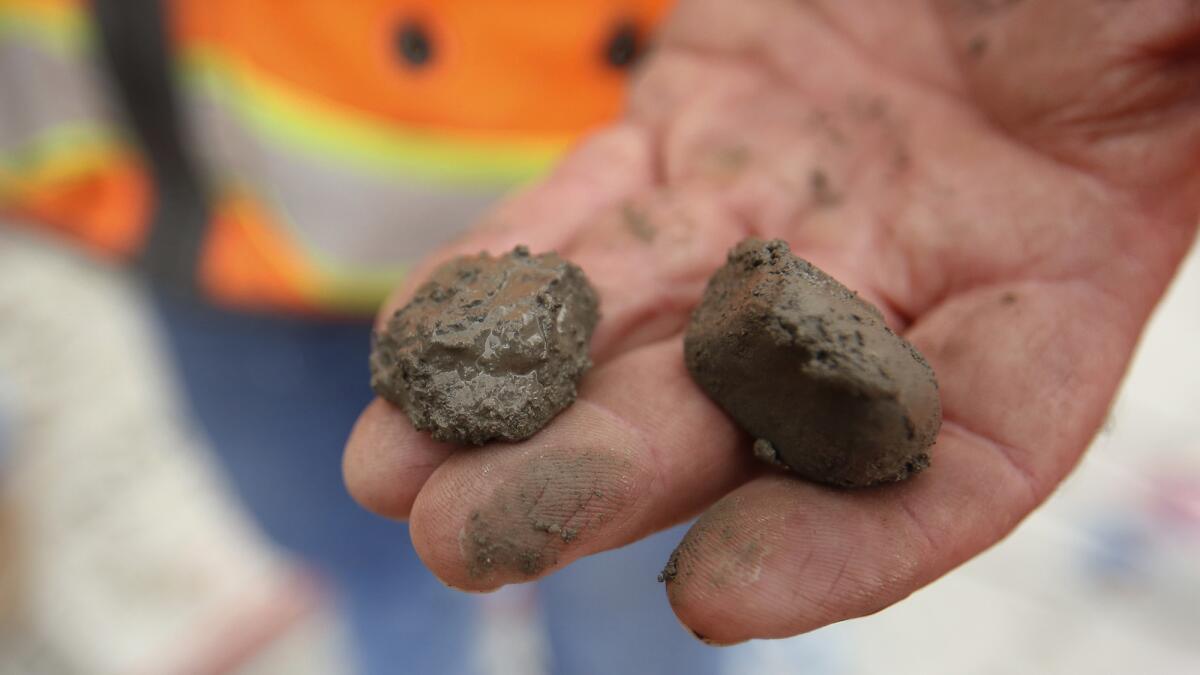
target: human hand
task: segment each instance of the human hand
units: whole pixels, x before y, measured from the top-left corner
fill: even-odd
[[[685,0],[635,85],[626,119],[583,144],[545,183],[510,200],[477,229],[422,267],[408,289],[448,256],[527,244],[535,251],[555,249],[584,268],[601,295],[603,317],[593,342],[594,369],[584,376],[579,401],[529,441],[457,451],[415,431],[402,411],[376,400],[362,416],[346,449],[345,474],[349,490],[364,506],[382,515],[409,520],[415,549],[434,573],[457,589],[484,590],[537,578],[584,556],[623,545],[702,512],[672,559],[677,576],[667,584],[668,599],[684,625],[714,643],[787,636],[886,608],[1008,534],[1070,471],[1102,422],[1144,323],[1193,237],[1200,210],[1200,4],[1186,0],[961,0],[877,2]],[[907,482],[851,492],[808,483],[756,465],[746,437],[696,388],[683,367],[681,337],[689,313],[729,248],[749,234],[788,240],[794,250],[866,297],[928,358],[938,374],[945,419],[929,469]],[[575,537],[551,535],[543,524],[554,523]],[[384,316],[409,297],[401,292]]]

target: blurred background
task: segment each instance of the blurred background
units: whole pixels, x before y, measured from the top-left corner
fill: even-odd
[[[1092,451],[1050,502],[993,550],[890,610],[793,639],[717,649],[699,644],[677,625],[655,576],[683,529],[579,562],[543,581],[480,597],[449,591],[426,571],[412,550],[405,525],[373,517],[351,501],[341,483],[341,446],[355,417],[370,398],[366,370],[371,313],[410,264],[460,231],[501,195],[542,174],[575,139],[617,114],[628,75],[671,4],[666,0],[529,0],[365,0],[355,3],[253,0],[0,0],[0,675],[203,674],[368,674],[815,673],[1200,672],[1200,417],[1200,260],[1193,254],[1152,323],[1125,387]]]

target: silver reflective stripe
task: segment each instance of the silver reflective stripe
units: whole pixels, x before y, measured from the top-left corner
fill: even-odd
[[[503,194],[503,189],[421,183],[405,176],[369,174],[338,163],[335,158],[319,156],[261,137],[219,103],[198,92],[186,92],[185,111],[202,166],[218,183],[231,182],[249,189],[274,215],[279,225],[295,236],[316,260],[350,271],[372,271],[414,261],[463,231]]]
[[[38,43],[36,39],[10,33],[0,34],[0,155],[10,155],[21,151],[45,137],[47,133],[70,126],[94,127],[113,124],[114,117],[112,103],[105,95],[100,72],[96,64],[83,58],[74,59]]]
[[[5,467],[12,451],[14,430],[10,411],[14,405],[14,396],[11,386],[6,379],[4,370],[0,368],[0,484],[2,484]]]

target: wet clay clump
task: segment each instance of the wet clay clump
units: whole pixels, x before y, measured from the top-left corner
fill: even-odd
[[[699,308],[694,312],[685,340],[685,362],[695,381],[741,426],[755,438],[754,454],[814,481],[848,487],[902,480],[929,466],[929,450],[940,428],[941,412],[935,376],[927,362],[909,343],[889,329],[878,309],[811,264],[794,256],[784,242],[747,239],[732,250],[725,265],[711,278]]]
[[[530,437],[575,400],[577,381],[589,366],[588,343],[598,318],[598,297],[580,269],[553,253],[532,256],[524,246],[512,252],[495,258],[485,254],[454,259],[437,269],[430,281],[419,288],[411,302],[393,315],[384,333],[377,335],[370,361],[372,388],[382,397],[405,410],[418,429],[431,431],[435,440],[477,445],[493,440],[517,441]]]

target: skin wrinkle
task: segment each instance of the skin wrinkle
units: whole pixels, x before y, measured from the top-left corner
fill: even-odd
[[[630,423],[600,402],[582,396],[579,402],[593,409],[613,422],[637,439],[638,443],[637,454],[644,454],[650,457],[652,466],[650,473],[650,480],[643,490],[638,490],[636,499],[621,510],[627,513],[636,514],[642,513],[641,504],[648,499],[662,493],[664,483],[661,454],[655,445],[651,443],[642,429]]]
[[[974,113],[979,120],[994,132],[992,136],[1005,139],[1027,151],[1030,155],[1055,164],[1062,168],[1085,176],[1102,184],[1109,189],[1119,189],[1120,184],[1092,170],[1085,164],[1059,154],[1045,152],[1029,141],[1021,138],[1005,125],[993,114],[989,114],[967,93],[960,100],[962,106]],[[966,70],[973,65],[972,60],[961,55],[955,56],[954,39],[950,29],[948,11],[938,11],[936,7],[945,7],[951,3],[947,0],[930,0],[935,7],[934,13],[941,28],[939,32],[947,45],[947,52],[968,92],[972,89],[971,80]],[[1000,0],[1005,11],[1013,8],[1025,0]]]
[[[894,318],[895,322],[887,321],[897,333],[904,335],[921,314],[911,307],[912,303],[902,303],[901,298],[914,296],[913,290],[919,283],[911,262],[912,255],[893,255],[890,262],[892,283],[885,283],[881,276],[887,273],[878,267],[872,283],[880,289],[881,308],[889,318]],[[910,243],[897,235],[894,216],[886,209],[876,215],[876,223],[872,230],[873,245],[878,246],[876,250],[891,251],[901,251]],[[898,286],[902,286],[901,290],[893,291]],[[903,279],[903,284],[894,280]]]
[[[790,19],[796,19],[806,24],[818,24],[829,30],[846,49],[844,55],[856,58],[859,66],[863,66],[876,73],[886,74],[890,81],[901,80],[923,91],[937,92],[962,101],[961,95],[936,83],[922,79],[905,70],[897,70],[892,63],[877,57],[836,22],[826,6],[817,0],[802,0],[798,2],[776,3],[783,7],[800,9],[774,21],[773,25],[786,23]],[[804,91],[806,85],[780,59],[782,55],[774,48],[764,49],[761,41],[751,48],[734,52],[697,41],[694,36],[681,35],[669,24],[662,41],[664,48],[685,49],[692,52],[708,55],[715,60],[729,58],[757,63],[763,71],[771,73],[778,79]]]
[[[1110,262],[1106,256],[1081,260],[1079,269],[1065,269],[1055,274],[1049,272],[1047,263],[1062,263],[1062,254],[1057,242],[1051,242],[1036,249],[1028,247],[1015,262],[991,271],[987,274],[976,265],[967,266],[961,269],[949,268],[950,276],[934,286],[936,290],[918,303],[902,303],[899,297],[892,295],[892,302],[904,309],[904,313],[916,317],[928,314],[951,299],[989,288],[997,284],[1008,284],[1029,282],[1058,283],[1089,279],[1094,271],[1107,271]],[[917,256],[913,253],[928,248],[928,242],[915,238],[907,238],[898,234],[903,227],[912,225],[910,220],[883,219],[881,225],[890,225],[891,241],[908,251],[902,258],[909,261],[909,269]],[[936,216],[945,223],[954,219],[946,216]],[[906,195],[900,201],[909,202],[916,198]]]
[[[952,418],[944,418],[941,431],[942,436],[956,434],[966,437],[978,446],[988,449],[1003,459],[1005,464],[1013,471],[1019,480],[1020,484],[1028,494],[1026,501],[1028,510],[1032,510],[1044,497],[1048,490],[1044,487],[1045,481],[1041,479],[1028,467],[1017,458],[1022,454],[1014,447],[984,436]]]
[[[1166,12],[1156,12],[1146,17],[1152,29],[1146,34],[1131,33],[1135,42],[1116,54],[1095,56],[1102,67],[1080,72],[1077,80],[1087,76],[1097,81],[1094,86],[1077,89],[1073,99],[1061,99],[1071,91],[1060,87],[1052,89],[1060,100],[1042,104],[1051,106],[1044,110],[1035,110],[1006,122],[1000,120],[1005,110],[997,105],[981,105],[993,122],[1022,142],[1030,145],[1048,157],[1097,177],[1113,192],[1147,188],[1155,182],[1139,184],[1134,175],[1120,172],[1130,161],[1108,161],[1110,171],[1105,171],[1105,148],[1115,142],[1122,143],[1161,127],[1169,127],[1168,109],[1179,108],[1181,93],[1186,106],[1195,104],[1197,97],[1186,92],[1200,92],[1200,68],[1176,69],[1169,66],[1170,56],[1166,61],[1152,57],[1155,45],[1166,46],[1168,54],[1189,52],[1188,40],[1193,32],[1200,32],[1200,18],[1195,11],[1176,8],[1172,10],[1174,17],[1188,10],[1193,15],[1174,20],[1177,30],[1165,20]],[[1107,10],[1095,10],[1095,16],[1081,10],[1094,10],[1095,6],[1077,1],[1073,6],[1084,15],[1081,20],[1095,25],[1093,32],[1104,34],[1090,39],[1107,51],[1116,50],[1124,31],[1113,31],[1110,26],[1130,18],[1128,11],[1110,16]],[[942,22],[946,35],[951,36],[952,11],[942,11]],[[1023,105],[1037,105],[1026,97],[1009,100],[1009,107],[1017,111]],[[1031,11],[1058,6],[1047,3],[1026,3]],[[1137,90],[1150,91],[1150,96],[1131,96]],[[970,65],[967,60],[958,59],[960,69]],[[1182,84],[1172,84],[1169,79],[1186,78]],[[1001,79],[998,86],[1012,88],[1012,84]],[[1068,36],[1080,40],[1077,29]],[[1077,68],[1080,64],[1068,61],[1067,67]],[[1025,82],[1022,87],[1028,91],[1033,83]],[[1194,132],[1190,144],[1200,139]],[[1117,104],[1122,98],[1128,101],[1123,105]],[[1144,1],[1140,4],[1145,7],[1153,3]]]
[[[630,239],[625,235],[623,208],[612,210],[597,219],[599,227],[579,233],[564,254],[590,270],[605,304],[604,315],[593,342],[593,353],[600,364],[614,353],[623,352],[672,336],[686,320],[686,316],[702,292],[710,269],[725,253],[719,243],[728,236],[728,222],[719,208],[720,204],[704,197],[675,191],[662,193],[643,205],[646,222],[658,232],[651,243],[639,242],[632,251],[621,249]],[[643,293],[635,296],[614,288],[610,284],[629,284],[628,275],[612,279],[602,271],[614,267],[628,266],[631,259],[646,262],[637,267],[636,274],[644,279]],[[650,323],[638,323],[639,318],[652,318]]]
[[[603,362],[617,354],[661,341],[678,334],[686,323],[686,315],[702,292],[703,285],[687,287],[684,291],[663,298],[660,305],[647,305],[641,312],[631,313],[621,325],[606,324],[603,331],[598,331],[594,342],[596,349],[594,358],[595,362]]]
[[[805,571],[809,568],[816,553],[815,549],[810,547],[807,551],[804,558],[796,568],[798,577],[803,578]],[[803,596],[804,590],[802,586],[798,584],[792,588],[788,604],[794,606],[807,601],[807,598]]]
[[[1190,71],[1200,67],[1200,4],[1195,4],[1195,15],[1178,33],[1167,36],[1162,40],[1145,46],[1132,58],[1142,58],[1151,60],[1166,68]],[[1195,94],[1200,97],[1200,90]]]
[[[656,151],[662,153],[659,161],[664,168],[666,183],[663,188],[668,190],[670,186],[685,182],[686,175],[682,172],[691,167],[673,168],[671,148],[676,145],[679,134],[679,127],[682,123],[692,121],[691,117],[678,110],[692,110],[706,102],[704,98],[688,101],[688,105],[678,106],[671,121],[663,124],[660,131],[661,141],[656,147]],[[769,72],[764,73],[762,67],[745,58],[735,56],[729,65],[741,75],[740,80],[763,80],[761,88],[765,90],[773,89],[772,84],[776,82],[781,85],[785,82],[776,75]],[[671,49],[684,58],[693,58],[699,53],[692,50],[674,47]],[[719,91],[717,95],[728,95],[723,91]],[[717,60],[719,56],[705,57]]]
[[[570,508],[568,513],[561,523],[550,523],[546,525],[559,527],[559,531],[552,531],[547,527],[547,533],[553,535],[547,543],[546,550],[551,550],[555,548],[562,548],[574,541],[585,531],[588,523],[578,523],[577,518],[582,514],[589,512],[589,508],[596,497],[597,490],[593,489],[588,494],[583,501]],[[534,509],[530,509],[530,513],[525,514],[536,530],[544,521],[537,519],[531,518]],[[553,568],[558,564],[557,555],[548,567]],[[563,543],[559,546],[556,539],[561,539]],[[571,527],[572,523],[578,527]]]
[[[706,73],[714,68],[746,70],[735,60],[709,56],[699,52],[663,47],[662,55],[655,65],[650,67],[634,82],[630,116],[644,125],[647,130],[654,179],[649,191],[668,190],[674,182],[666,148],[674,135],[674,129],[678,121],[678,115],[661,115],[662,109],[649,111],[638,106],[637,102],[648,97],[636,95],[638,91],[649,87],[661,77],[658,73],[681,69],[685,63],[695,72],[702,71]],[[688,107],[687,103],[698,94],[699,88],[694,88],[681,95],[684,100],[667,101],[671,112]],[[659,95],[649,99],[657,102],[666,97]],[[706,65],[704,61],[716,61],[718,66]]]
[[[1100,268],[1080,279],[1059,281],[1060,284],[1072,283],[1082,289],[1100,296],[1095,304],[1115,314],[1109,318],[1118,323],[1126,333],[1137,335],[1139,326],[1145,323],[1153,309],[1153,288],[1158,287],[1165,287],[1171,277],[1163,275],[1163,265],[1159,266],[1157,270],[1151,270],[1139,259],[1131,259],[1124,262],[1130,268],[1119,282],[1107,281]],[[1132,287],[1137,288],[1143,298],[1150,298],[1149,302],[1135,303],[1143,306],[1143,311],[1135,313],[1129,300],[1120,293],[1119,289],[1122,285],[1126,288]]]
[[[719,48],[708,48],[698,44],[682,41],[663,48],[665,52],[701,61],[713,62],[720,66],[740,71],[756,78],[765,78],[767,84],[788,85],[796,85],[788,75],[775,64],[764,58],[760,52],[756,49],[737,52],[723,51]],[[663,137],[669,137],[670,122],[666,122]]]
[[[542,499],[545,495],[545,492],[551,481],[551,477],[547,477],[543,482],[540,490],[538,493],[533,499],[529,507],[524,514],[527,520],[531,517],[533,513],[538,507]]]
[[[825,591],[821,594],[821,598],[815,603],[816,606],[827,611],[830,607],[832,598],[832,604],[836,606],[836,598],[840,597],[837,591],[853,556],[857,553],[858,547],[857,546],[845,551],[845,552],[841,563]]]
[[[907,516],[924,544],[927,550],[935,550],[939,547],[937,539],[921,517],[916,509],[914,509],[907,498],[901,496],[898,501],[903,511]]]
[[[1072,115],[1069,107],[1064,108],[1062,116],[1047,119],[1052,126],[1071,127],[1080,126],[1088,128],[1092,134],[1109,136],[1126,134],[1158,124],[1183,110],[1185,114],[1200,101],[1200,15],[1189,23],[1185,22],[1178,31],[1142,44],[1133,44],[1113,57],[1117,68],[1134,71],[1136,76],[1129,77],[1122,87],[1115,87],[1108,93],[1113,101],[1126,100],[1125,105],[1108,105],[1088,99],[1079,102],[1104,113]],[[1171,87],[1163,78],[1169,74],[1184,81]]]
[[[923,87],[927,87],[955,97],[961,97],[961,92],[941,85],[936,82],[917,76],[902,69],[897,69],[890,63],[877,57],[845,26],[836,18],[823,0],[804,0],[800,3],[809,10],[813,15],[833,32],[841,37],[845,43],[859,54],[874,67],[898,77],[906,79]],[[946,52],[941,56],[947,61],[952,60],[952,53],[947,46]],[[930,9],[926,8],[923,13],[933,13]],[[958,86],[962,86],[961,78]]]
[[[897,589],[908,587],[920,566],[911,561],[911,557],[898,552],[896,558],[888,568],[896,571],[889,575],[867,575],[852,572],[850,565],[860,550],[856,542],[845,556],[825,590],[814,600],[812,595],[807,595],[800,601],[816,609],[822,623],[871,615],[908,596],[912,592],[906,591],[895,597]],[[839,605],[844,604],[845,597],[853,597],[861,604],[849,617],[839,610]],[[844,590],[848,580],[850,591]],[[818,625],[813,625],[805,630],[811,630]]]
[[[1092,316],[1101,321],[1104,317],[1099,312],[1108,310],[1100,298],[1089,298],[1087,294],[1094,293],[1094,286],[1085,282],[1073,281],[1039,288],[1022,288],[1027,297],[1062,298],[1059,303],[1080,306],[1086,302]],[[1077,442],[1085,444],[1099,424],[1097,419],[1094,429],[1087,420],[1075,418],[1076,425],[1054,429],[1061,433],[1057,438],[1051,437],[1055,442],[1073,444]],[[1036,478],[1034,483],[1038,488],[1038,497],[1045,497],[1048,492],[1045,487],[1048,482],[1055,482],[1066,473],[1066,468],[1048,465],[1037,469],[1017,461],[1018,468],[1026,470]],[[1060,397],[1043,403],[1073,403],[1081,389],[1067,380],[1058,379],[1055,387],[1042,392],[1044,396]],[[1124,337],[1118,342],[1106,342],[1100,351],[1093,349],[1093,358],[1104,358],[1110,354],[1127,352],[1133,346]],[[1003,428],[989,430],[987,435],[995,444],[1012,449],[1030,446],[1034,441],[1030,439],[1024,442],[998,437],[1004,433]],[[1058,363],[1065,370],[1059,376],[1063,378],[1075,377],[1080,367],[1078,354],[1065,363]],[[976,293],[973,304],[969,305],[970,311],[977,312],[986,309],[988,294]],[[956,405],[960,401],[952,401],[947,406],[946,415],[949,420],[956,421],[962,426],[962,420]],[[1048,334],[1043,331],[1027,338],[1034,339],[1051,340],[1057,337],[1057,332]],[[1032,350],[1050,352],[1058,349],[1054,343]],[[1114,333],[1123,335],[1133,330],[1122,328],[1105,334],[1115,338]],[[1064,292],[1063,288],[1084,291],[1084,296]],[[936,361],[944,350],[944,346],[932,350]],[[976,428],[962,427],[980,436],[985,435]],[[1071,434],[1063,438],[1061,434],[1065,430],[1072,430]],[[1032,457],[1030,450],[1026,450],[1023,456]],[[978,321],[978,317],[972,314],[969,320]],[[1078,416],[1078,411],[1070,409],[1068,411]],[[1081,445],[1078,449],[1079,454],[1084,449]]]
[[[824,551],[836,551],[837,558],[813,569],[818,546],[809,546],[800,567],[789,565],[797,579],[828,579],[819,591],[802,584],[794,585],[788,603],[781,602],[782,598],[767,596],[763,599],[785,610],[791,607],[807,607],[813,610],[814,625],[804,628],[802,633],[826,622],[852,617],[843,615],[838,609],[848,596],[866,602],[862,608],[853,612],[853,617],[868,615],[876,612],[901,598],[879,599],[880,595],[894,593],[896,588],[906,586],[919,568],[911,552],[897,551],[894,559],[886,566],[892,572],[885,574],[855,569],[853,563],[861,557],[869,560],[871,556],[863,556],[860,544],[862,537],[851,537],[849,545],[835,549],[825,546]],[[887,524],[871,516],[867,521],[853,521],[866,524],[872,529]],[[819,531],[813,539],[814,543],[830,535],[828,531]]]
[[[1139,77],[1135,77],[1123,87],[1115,88],[1106,95],[1112,103],[1126,100],[1122,105],[1115,105],[1086,96],[1089,92],[1081,92],[1078,99],[1055,110],[1047,111],[1042,117],[1030,120],[1031,126],[1039,129],[1044,140],[1050,140],[1065,132],[1077,132],[1086,138],[1122,136],[1159,125],[1178,114],[1196,114],[1191,111],[1200,101],[1200,95],[1181,97],[1174,92],[1166,91],[1154,80],[1154,72]],[[1090,109],[1104,110],[1101,115]],[[1199,84],[1191,88],[1200,91]],[[1142,93],[1130,94],[1141,89]]]
[[[1114,274],[1114,271],[1136,271],[1135,268],[1143,264],[1140,256],[1128,256],[1116,261],[1098,256],[1088,259],[1081,259],[1077,269],[1055,276],[1036,276],[1028,275],[1021,277],[1016,281],[1035,282],[1064,285],[1084,283],[1092,290],[1107,294],[1110,300],[1118,301],[1120,306],[1128,305],[1110,285],[1128,287],[1131,283],[1129,274]],[[1126,244],[1118,250],[1131,251],[1141,247],[1141,231],[1137,226],[1121,223],[1111,231],[1112,236]],[[1050,256],[1048,252],[1042,255]]]
[[[665,145],[669,136],[669,121],[668,123],[647,125],[647,136],[650,150],[649,152],[651,172],[651,190],[666,189],[669,184],[668,168],[666,161]]]

